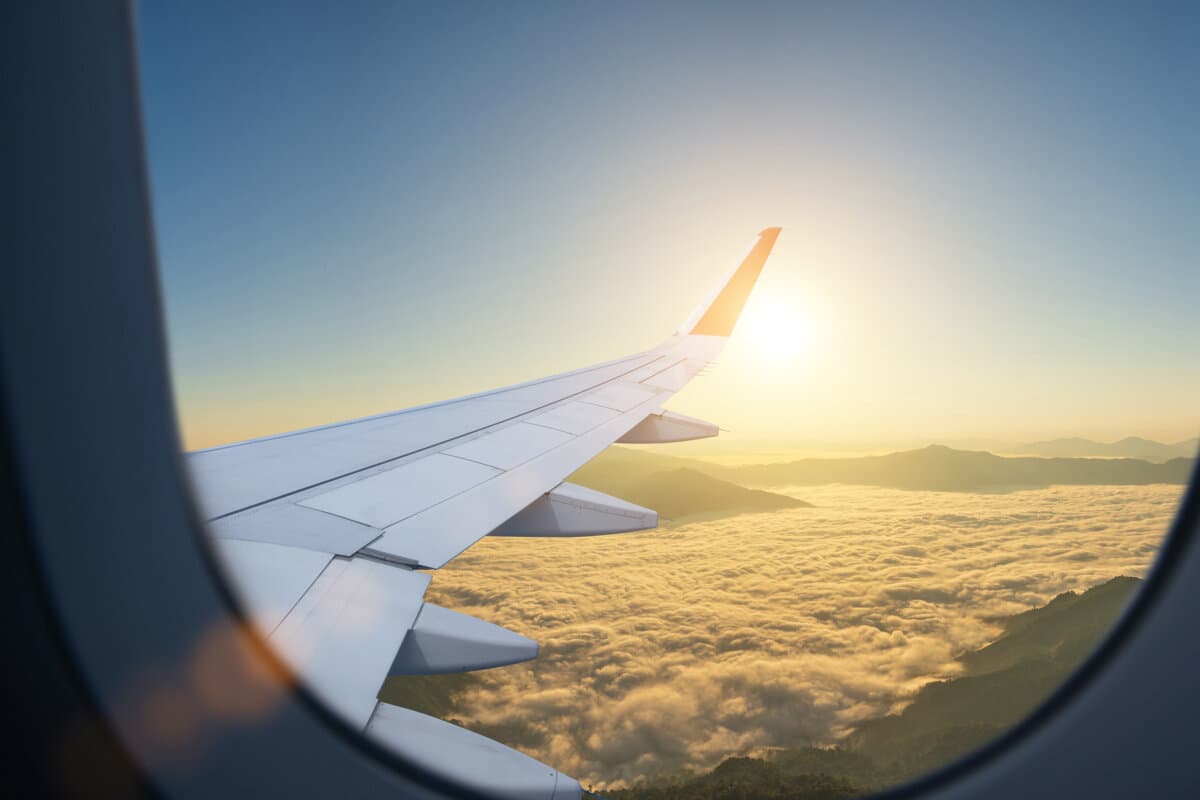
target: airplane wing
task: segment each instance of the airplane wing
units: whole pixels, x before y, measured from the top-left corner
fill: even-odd
[[[579,783],[520,753],[454,725],[377,701],[377,694],[388,674],[424,674],[473,670],[520,662],[537,656],[537,643],[503,628],[423,601],[430,570],[440,568],[484,536],[585,536],[655,528],[656,512],[563,480],[614,442],[657,443],[716,436],[716,425],[664,410],[664,403],[715,358],[731,332],[781,229],[762,230],[746,255],[672,336],[650,350],[559,375],[440,403],[192,452],[186,458],[200,509],[208,521],[219,554],[255,624],[314,692],[351,723],[431,771],[502,797],[555,799],[580,797]]]

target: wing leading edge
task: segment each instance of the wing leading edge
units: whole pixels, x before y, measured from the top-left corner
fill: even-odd
[[[537,644],[511,631],[423,602],[430,569],[438,569],[484,536],[580,536],[643,530],[657,525],[656,512],[563,481],[613,442],[657,443],[715,436],[716,425],[664,410],[664,404],[717,356],[736,324],[781,229],[766,228],[746,254],[670,338],[648,351],[564,374],[437,404],[189,453],[187,461],[201,506],[240,596],[260,629],[309,686],[350,722],[431,771],[504,796],[558,800],[581,796],[578,782],[518,752],[441,721],[377,701],[376,696],[388,673],[423,674],[494,667],[536,657]]]

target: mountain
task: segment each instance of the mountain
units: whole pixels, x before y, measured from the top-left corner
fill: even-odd
[[[786,747],[772,749],[761,758],[731,757],[707,774],[644,781],[628,789],[604,793],[613,800],[689,800],[703,798],[834,798],[858,796],[906,780],[940,766],[989,741],[1027,715],[1059,687],[1100,642],[1141,584],[1139,578],[1119,577],[1081,593],[1069,592],[1059,595],[1045,606],[1001,620],[1004,632],[995,642],[960,658],[967,672],[963,677],[927,684],[901,713],[863,722],[838,748]]]
[[[757,512],[811,506],[805,501],[789,496],[746,487],[713,476],[702,462],[611,448],[571,476],[571,481],[656,510],[664,520],[676,520],[698,514],[723,516],[747,512]]]
[[[731,480],[729,468],[696,458],[686,458],[663,454],[644,447],[615,445],[608,448],[581,468],[568,479],[574,482],[595,481],[600,483],[627,482],[644,478],[656,473],[682,469],[690,469],[726,480]]]
[[[1169,444],[1137,437],[1127,437],[1118,441],[1107,443],[1076,437],[1029,443],[1012,448],[1014,453],[1048,457],[1069,457],[1131,458],[1157,462],[1163,462],[1176,458],[1190,458],[1195,456],[1200,448],[1200,437]]]
[[[675,520],[695,514],[722,514],[779,510],[784,508],[811,507],[810,503],[789,496],[748,488],[715,478],[690,468],[683,468],[662,472],[658,472],[634,479],[588,480],[586,476],[577,477],[576,482],[658,511],[662,519]]]
[[[896,778],[911,777],[963,754],[1024,718],[1055,690],[1097,646],[1141,583],[1139,579],[1122,576],[1078,594],[1071,592],[1060,595],[1045,606],[1005,620],[1006,634],[991,644],[960,659],[967,671],[964,677],[927,684],[901,713],[861,724],[847,742],[850,749],[868,756]]]
[[[1002,456],[985,451],[964,450],[938,445],[880,455],[830,458],[807,458],[783,462],[726,466],[698,459],[681,458],[629,447],[611,447],[569,479],[621,497],[624,490],[636,491],[637,484],[655,474],[686,469],[741,487],[801,486],[840,483],[918,490],[951,491],[1002,491],[1020,488],[1040,488],[1051,485],[1140,485],[1156,483],[1186,484],[1195,462],[1193,457],[1178,457],[1159,463],[1133,458]],[[1188,443],[1182,442],[1170,447],[1186,448]]]
[[[1045,659],[1074,664],[1082,660],[1095,646],[1112,625],[1142,581],[1131,577],[1119,577],[1081,593],[1069,592],[1059,595],[1046,605],[1003,620],[1005,634],[995,642],[960,659],[970,675],[981,675],[1007,669],[1026,661]]]
[[[726,760],[707,774],[670,781],[645,782],[629,789],[604,792],[603,797],[609,800],[752,800],[836,800],[861,796],[863,790],[847,779],[823,773],[796,772],[788,762],[755,758],[735,757]]]
[[[931,445],[925,448],[871,457],[828,459],[806,459],[783,463],[746,466],[726,470],[722,477],[747,485],[772,486],[838,483],[873,485],[893,488],[942,491],[980,491],[1043,487],[1055,484],[1093,485],[1101,484],[1128,485],[1159,483],[1185,484],[1193,466],[1193,458],[1175,458],[1160,464],[1134,459],[1003,457],[988,452],[955,450],[941,445]]]

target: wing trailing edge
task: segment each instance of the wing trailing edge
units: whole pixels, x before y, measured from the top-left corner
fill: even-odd
[[[520,752],[457,725],[404,708],[379,702],[365,730],[402,757],[435,774],[487,796],[505,800],[580,800],[583,791],[579,782]]]

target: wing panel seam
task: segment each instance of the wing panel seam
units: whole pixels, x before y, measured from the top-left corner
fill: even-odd
[[[623,373],[565,396],[488,425],[433,444],[374,463],[258,502],[208,519],[207,522],[212,523],[327,484],[421,453],[430,451],[437,452],[437,448],[441,448],[450,443],[517,420],[523,417],[554,406],[575,398],[618,380],[645,364],[638,364]],[[588,403],[603,408],[608,408],[594,403]]]

